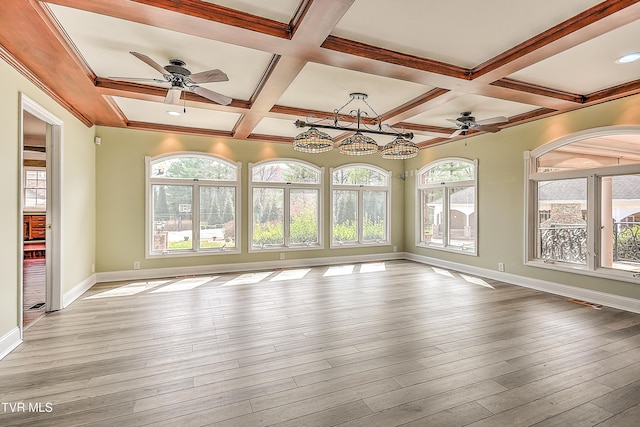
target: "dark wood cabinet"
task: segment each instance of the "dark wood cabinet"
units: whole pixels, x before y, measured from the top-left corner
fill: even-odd
[[[23,226],[23,237],[25,241],[40,240],[44,240],[46,236],[46,215],[28,214],[30,215],[24,215]]]

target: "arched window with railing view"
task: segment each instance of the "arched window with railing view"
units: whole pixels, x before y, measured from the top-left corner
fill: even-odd
[[[525,153],[525,165],[527,173],[527,208],[529,212],[527,225],[526,260],[531,265],[635,281],[640,277],[640,126],[619,126],[593,129],[577,133],[549,143],[531,152]]]

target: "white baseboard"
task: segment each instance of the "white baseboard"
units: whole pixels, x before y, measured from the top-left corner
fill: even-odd
[[[22,340],[20,336],[20,328],[15,327],[0,338],[0,360],[2,359],[22,343]]]
[[[63,298],[63,308],[65,308],[78,298],[85,292],[91,288],[92,286],[96,284],[96,274],[94,274],[89,277],[80,283],[75,286],[70,290],[64,293]]]
[[[287,268],[308,267],[325,265],[394,260],[407,258],[405,253],[385,253],[378,254],[315,258],[292,260],[278,260],[270,261],[208,265],[204,266],[182,267],[136,270],[130,270],[96,273],[96,283],[114,281],[149,279],[190,275],[213,274]]]
[[[414,261],[439,267],[451,269],[461,272],[497,280],[516,285],[546,292],[566,297],[594,303],[635,313],[640,313],[640,300],[597,291],[521,276],[473,266],[466,265],[410,253],[406,253],[404,258]]]

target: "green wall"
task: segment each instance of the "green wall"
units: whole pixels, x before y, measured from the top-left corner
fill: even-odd
[[[279,252],[248,253],[248,164],[276,158],[290,158],[303,160],[325,168],[324,219],[324,237],[325,249],[292,251],[285,251],[286,260],[388,253],[396,246],[398,251],[403,251],[404,183],[398,176],[404,171],[404,161],[384,160],[378,155],[359,157],[341,155],[335,150],[327,153],[309,154],[296,152],[287,144],[269,143],[180,135],[112,128],[98,127],[95,133],[102,138],[102,143],[97,149],[96,161],[97,179],[97,272],[110,272],[132,270],[133,261],[141,261],[141,270],[174,267],[180,267],[249,262],[265,262],[279,260]],[[145,157],[180,151],[211,153],[235,162],[241,162],[241,236],[242,254],[237,254],[145,259]],[[329,195],[329,169],[344,164],[361,162],[373,164],[392,172],[391,245],[362,248],[351,248],[329,249],[330,200]]]
[[[416,182],[414,177],[407,179],[405,189],[406,208],[405,215],[405,252],[496,271],[499,262],[503,262],[507,273],[633,298],[640,299],[640,286],[636,284],[556,271],[524,265],[525,217],[525,173],[524,152],[579,131],[606,126],[640,125],[640,96],[633,96],[536,121],[492,134],[487,134],[422,150],[418,156],[405,162],[407,171],[415,171],[432,161],[447,157],[461,157],[478,160],[478,257],[417,247],[414,236],[416,232],[415,213]]]
[[[20,258],[20,242],[22,230],[22,219],[20,209],[20,120],[20,98],[23,93],[63,122],[61,179],[62,205],[60,218],[63,235],[61,243],[61,285],[63,294],[81,283],[91,279],[92,275],[91,267],[95,262],[95,147],[93,143],[94,127],[88,128],[4,61],[0,59],[0,79],[3,83],[3,95],[0,100],[0,179],[3,183],[0,190],[3,205],[0,211],[0,221],[6,228],[0,243],[0,269],[2,276],[0,283],[0,338],[18,326],[19,316],[18,303],[22,262]]]

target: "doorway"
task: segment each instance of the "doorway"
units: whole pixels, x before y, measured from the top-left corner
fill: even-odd
[[[46,238],[47,176],[46,149],[47,123],[25,110],[22,117],[23,167],[22,171],[23,227],[23,278],[22,327],[26,329],[30,325],[44,315],[46,307],[46,287],[47,283],[46,266]]]
[[[47,312],[59,310],[63,307],[60,280],[60,181],[62,121],[29,98],[23,94],[21,98],[21,144],[19,189],[21,196],[20,210],[21,244],[21,251],[19,274],[19,296],[20,328],[22,332]]]

